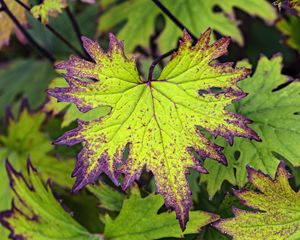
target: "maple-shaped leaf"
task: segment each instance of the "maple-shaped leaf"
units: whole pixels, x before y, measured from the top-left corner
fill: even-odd
[[[192,204],[190,197],[190,191],[186,177],[189,167],[206,174],[206,171],[191,153],[192,148],[202,157],[209,157],[226,164],[221,148],[205,138],[196,126],[200,126],[216,136],[222,136],[232,143],[234,135],[258,140],[257,134],[246,126],[250,121],[239,115],[229,112],[224,108],[243,97],[244,93],[238,89],[237,82],[249,74],[248,70],[244,68],[233,68],[231,63],[217,64],[210,63],[227,52],[229,38],[223,38],[209,46],[211,30],[207,30],[193,47],[191,37],[185,32],[179,48],[162,71],[157,80],[150,79],[146,81],[141,79],[137,70],[135,60],[125,56],[123,46],[111,33],[109,50],[106,54],[96,42],[83,37],[83,45],[95,62],[90,62],[72,56],[69,61],[60,63],[56,67],[67,71],[66,79],[69,83],[69,87],[49,90],[49,94],[55,97],[60,101],[74,102],[81,111],[85,112],[100,106],[111,106],[110,114],[97,120],[88,122],[78,121],[78,127],[66,133],[54,143],[59,144],[73,145],[84,141],[84,149],[79,153],[77,163],[72,175],[77,178],[73,190],[79,190],[87,184],[94,182],[102,172],[106,173],[116,185],[120,185],[118,177],[120,173],[124,174],[123,189],[129,187],[134,181],[140,177],[143,167],[152,172],[156,182],[157,191],[164,196],[166,205],[175,210],[180,223],[183,230],[188,219],[188,211]],[[130,147],[127,161],[123,162],[123,153],[126,146]],[[77,78],[92,78],[98,81],[87,83]],[[211,92],[215,86],[224,90],[215,94]],[[200,95],[197,90],[202,90]],[[203,90],[208,94],[202,94]]]
[[[25,181],[25,179],[22,174],[16,171],[7,160],[6,167],[10,181],[10,185],[14,193],[14,200],[12,204],[11,210],[0,212],[0,223],[5,227],[10,230],[10,239],[17,239],[43,240],[58,239],[91,240],[98,240],[102,237],[90,233],[73,219],[70,214],[66,212],[55,198],[48,183],[46,187],[29,161],[27,164],[28,176]]]
[[[283,84],[287,84],[291,79],[287,76],[281,74],[282,64],[282,58],[279,54],[270,59],[263,57],[259,60],[256,70],[252,77],[240,82],[239,85],[249,95],[240,101],[235,103],[234,107],[237,113],[249,118],[254,122],[250,125],[258,134],[262,140],[261,142],[251,142],[244,139],[237,139],[231,147],[223,141],[222,145],[225,147],[224,152],[228,162],[228,167],[219,166],[210,160],[205,161],[204,165],[211,174],[201,176],[201,181],[208,182],[208,189],[210,196],[214,195],[216,191],[220,189],[222,183],[225,179],[234,185],[241,187],[247,182],[247,175],[245,166],[249,164],[256,169],[260,169],[264,172],[274,177],[279,160],[275,157],[274,152],[283,157],[289,161],[293,166],[300,166],[300,149],[298,143],[300,140],[300,124],[299,126],[300,115],[296,114],[300,112],[300,81],[292,81],[284,88],[276,89]]]
[[[113,220],[106,214],[104,218],[105,227],[104,232],[104,237],[112,240],[116,239],[121,240],[139,240],[158,239],[166,237],[170,237],[183,238],[184,234],[188,234],[197,233],[206,225],[219,219],[218,215],[202,211],[191,211],[190,216],[190,220],[187,225],[186,229],[182,234],[182,232],[175,218],[175,214],[171,212],[164,212],[159,214],[157,213],[163,204],[163,198],[158,195],[151,194],[144,198],[140,196],[139,192],[135,191],[128,199],[125,199],[121,210],[118,216]]]
[[[59,14],[63,12],[62,11],[67,5],[67,4],[66,0],[44,0],[41,4],[33,6],[31,9],[31,12],[34,18],[38,19],[40,18],[43,24],[48,24],[49,18],[48,20],[49,16],[51,16],[55,17]]]
[[[233,212],[235,216],[229,219],[223,219],[213,224],[214,227],[227,234],[233,236],[233,239],[240,240],[263,239],[300,239],[300,233],[299,229],[300,225],[299,217],[300,209],[300,197],[299,192],[295,192],[289,185],[289,173],[287,172],[283,161],[282,160],[277,169],[274,181],[270,176],[264,174],[260,171],[257,171],[251,167],[247,167],[249,181],[256,187],[258,191],[244,190],[235,191],[236,195],[245,206],[255,209],[253,211],[234,208]]]
[[[44,105],[42,110],[46,112],[50,112],[54,115],[56,115],[60,113],[64,113],[63,118],[63,120],[61,126],[64,127],[68,126],[69,124],[78,119],[86,121],[94,120],[102,116],[104,116],[108,114],[110,110],[110,107],[106,106],[101,107],[97,108],[85,113],[83,113],[79,111],[75,104],[71,103],[57,102],[56,98],[50,97],[49,101]],[[50,83],[49,88],[63,87],[67,87],[69,85],[68,84],[65,79],[60,77],[61,78],[56,78]]]
[[[20,42],[24,43],[27,41],[26,40],[21,32],[18,28],[18,27],[14,25],[13,21],[10,18],[5,12],[6,11],[0,11],[0,49],[4,46],[9,44],[10,36],[11,38],[12,33],[15,33]],[[9,10],[12,11],[15,17],[20,23],[21,25],[26,26],[27,24],[26,13],[26,9],[21,6],[17,1],[11,0],[4,0]],[[28,0],[19,0],[25,4],[28,4]],[[1,3],[0,6],[1,8]]]
[[[18,171],[26,169],[26,160],[28,156],[30,156],[35,165],[39,167],[41,171],[41,175],[44,180],[46,180],[50,177],[55,182],[63,186],[71,187],[73,183],[72,179],[69,176],[73,167],[73,161],[59,160],[49,154],[53,147],[50,140],[45,133],[40,130],[45,118],[45,114],[41,113],[29,113],[27,108],[23,108],[20,113],[17,120],[10,118],[7,128],[7,135],[0,135],[0,174],[1,178],[0,185],[0,211],[7,210],[10,206],[10,204],[13,194],[9,186],[7,174],[6,173],[4,163],[7,158]]]
[[[238,27],[238,22],[235,18],[234,9],[235,7],[244,11],[254,16],[258,16],[270,23],[276,20],[276,10],[268,1],[262,0],[250,0],[246,1],[234,0],[226,0],[222,1],[216,0],[162,0],[161,2],[165,5],[180,22],[187,28],[197,36],[209,27],[223,35],[230,36],[239,44],[243,44],[243,40],[242,35]],[[98,34],[105,32],[125,22],[118,34],[118,38],[126,40],[126,51],[131,52],[138,45],[149,48],[149,40],[155,29],[155,22],[158,15],[162,13],[158,7],[151,1],[147,0],[126,0],[119,3],[115,0],[111,0],[114,5],[101,15],[99,19]],[[159,37],[159,48],[164,52],[176,47],[177,39],[181,36],[181,31],[169,18],[164,15],[166,23],[164,29]],[[216,13],[214,9],[217,5],[222,11]]]
[[[279,20],[276,24],[276,26],[286,37],[286,44],[300,52],[300,18],[295,16],[291,16],[291,15],[286,18],[288,19],[283,18]]]

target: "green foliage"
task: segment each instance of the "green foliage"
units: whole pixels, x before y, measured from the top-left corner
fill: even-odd
[[[48,24],[48,20],[49,16],[53,16],[54,17],[61,13],[62,13],[62,11],[67,5],[66,0],[44,0],[41,4],[33,6],[31,10],[31,12],[34,18],[38,19],[40,18],[43,24]]]
[[[255,209],[252,211],[247,211],[234,208],[233,211],[235,215],[234,218],[224,219],[213,224],[217,228],[224,233],[233,236],[233,239],[240,240],[265,239],[269,240],[290,239],[299,239],[300,235],[299,226],[300,201],[299,192],[296,193],[289,185],[289,173],[286,171],[283,160],[278,167],[276,172],[276,176],[274,180],[261,172],[249,167],[247,168],[249,180],[260,192],[245,190],[235,191],[235,193],[245,206]]]
[[[300,83],[297,81],[293,81],[286,86],[278,90],[279,86],[288,82],[290,78],[281,74],[282,62],[282,57],[278,55],[269,60],[265,57],[261,57],[256,70],[252,77],[240,82],[239,86],[248,93],[247,97],[234,104],[235,111],[247,117],[254,122],[250,125],[258,134],[263,142],[251,142],[245,139],[236,139],[232,147],[224,143],[226,156],[228,161],[228,166],[226,167],[214,163],[214,161],[208,160],[205,162],[205,166],[211,174],[201,177],[202,182],[207,182],[210,195],[213,196],[220,188],[223,181],[227,180],[234,185],[243,186],[247,181],[247,175],[245,166],[248,164],[256,169],[260,169],[264,172],[270,174],[273,178],[279,160],[274,156],[274,152],[285,158],[295,166],[300,166],[300,149],[298,145],[300,141],[300,134],[299,115],[294,113],[300,112]]]
[[[297,50],[300,52],[300,20],[298,17],[290,15],[287,20],[283,18],[279,20],[276,24],[277,28],[285,35],[286,35],[286,41],[288,45]]]
[[[50,64],[44,61],[36,60],[30,58],[25,60],[17,60],[5,66],[0,69],[0,86],[1,90],[0,95],[0,109],[2,109],[0,116],[4,118],[4,109],[8,106],[20,100],[20,96],[27,98],[32,109],[37,109],[45,100],[46,96],[44,90],[55,75]]]
[[[123,202],[125,198],[124,194],[114,189],[106,184],[100,181],[99,185],[91,185],[87,187],[89,191],[97,197],[100,202],[100,203],[99,207],[107,210],[114,211],[120,211],[122,207]]]
[[[182,238],[184,234],[198,233],[201,228],[202,227],[218,219],[218,216],[213,214],[201,211],[191,211],[190,215],[190,219],[183,234],[175,218],[175,214],[171,212],[164,212],[159,214],[157,213],[163,204],[163,199],[161,196],[152,194],[144,198],[143,199],[137,191],[129,197],[130,198],[125,200],[121,211],[117,218],[113,220],[107,215],[105,217],[105,225],[104,236],[109,239],[128,240],[142,240],[155,239],[167,237],[171,237]]]
[[[209,27],[222,34],[231,37],[240,44],[243,44],[243,38],[238,27],[233,8],[235,7],[244,11],[254,16],[258,16],[262,18],[267,22],[272,23],[276,18],[276,13],[274,8],[265,0],[250,0],[246,1],[232,0],[219,1],[217,0],[200,0],[196,1],[192,0],[162,0],[162,2],[176,17],[180,21],[194,34],[198,36]],[[125,22],[125,24],[118,33],[118,38],[126,40],[126,49],[129,53],[138,45],[148,48],[150,36],[154,33],[155,27],[155,21],[157,17],[161,12],[152,1],[144,0],[126,0],[108,9],[105,13],[100,16],[98,31],[99,33],[110,30],[119,24]],[[181,32],[172,21],[165,17],[165,28],[159,38],[159,48],[164,52],[176,47],[177,39],[181,36]],[[217,6],[221,7],[222,12],[216,12],[212,9]]]
[[[203,158],[210,157],[220,162],[226,162],[220,148],[208,140],[194,127],[198,125],[215,135],[225,137],[231,144],[234,136],[239,136],[257,139],[257,134],[247,127],[248,120],[224,110],[227,106],[243,97],[243,93],[237,87],[237,82],[249,74],[246,68],[232,68],[230,64],[211,64],[212,61],[226,53],[229,42],[229,38],[223,38],[209,46],[211,30],[207,30],[198,41],[196,45],[192,47],[192,38],[185,32],[178,50],[162,71],[157,80],[150,79],[146,82],[140,78],[133,58],[128,59],[124,54],[123,45],[111,34],[110,39],[110,51],[105,54],[96,42],[83,38],[84,47],[95,62],[90,62],[74,57],[67,62],[59,63],[56,67],[67,71],[66,77],[70,87],[51,90],[48,92],[60,101],[74,102],[82,113],[101,106],[111,106],[112,110],[108,116],[90,122],[78,121],[79,127],[66,133],[55,142],[61,144],[73,145],[80,142],[86,143],[79,156],[76,168],[72,175],[77,177],[73,190],[79,190],[88,183],[92,183],[96,181],[101,172],[106,173],[116,185],[119,185],[118,172],[122,172],[125,176],[122,186],[124,190],[140,177],[143,166],[154,174],[158,193],[163,194],[167,206],[175,209],[178,219],[184,230],[188,215],[188,211],[191,205],[190,190],[185,176],[189,167],[203,173],[207,172],[190,152],[192,148]],[[119,170],[117,166],[122,163],[124,147],[129,144],[129,158]],[[78,81],[77,77],[86,78],[92,78],[100,80],[95,82]],[[225,91],[214,94],[209,90],[214,87],[221,88]],[[207,94],[198,94],[199,89],[207,91]]]
[[[10,190],[4,164],[7,158],[18,171],[25,169],[26,164],[25,163],[29,155],[33,162],[41,171],[41,175],[45,181],[50,177],[56,182],[64,186],[70,187],[73,182],[69,176],[73,165],[71,161],[65,161],[59,160],[48,154],[53,148],[49,139],[40,129],[42,124],[45,119],[45,115],[42,113],[36,113],[32,114],[28,112],[26,108],[21,111],[17,120],[10,119],[7,128],[7,135],[0,135],[0,172],[1,180],[0,187],[1,185],[0,198],[0,211],[9,209],[13,194],[11,190]]]
[[[32,166],[30,162],[28,164],[28,176],[27,180],[19,173],[7,162],[6,165],[7,170],[10,180],[10,185],[14,193],[14,202],[10,211],[2,212],[0,216],[0,223],[10,229],[12,239],[19,239],[43,240],[58,239],[87,240],[97,240],[101,239],[99,236],[91,234],[74,220],[69,213],[66,213],[60,204],[55,198],[48,184],[45,186],[39,177],[36,171]]]

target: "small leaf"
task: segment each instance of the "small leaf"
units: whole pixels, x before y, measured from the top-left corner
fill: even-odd
[[[106,54],[97,43],[84,37],[83,42],[85,48],[95,62],[90,62],[74,57],[68,61],[58,64],[56,68],[67,70],[66,78],[70,87],[49,90],[49,94],[55,97],[60,101],[74,102],[82,113],[101,106],[110,106],[112,109],[109,115],[90,122],[78,121],[78,127],[66,133],[56,141],[56,144],[73,145],[82,142],[86,143],[79,154],[77,163],[72,175],[77,177],[73,190],[77,191],[89,183],[94,183],[102,172],[108,175],[115,184],[119,185],[119,173],[125,174],[122,186],[124,190],[140,177],[143,167],[154,174],[157,190],[165,199],[166,206],[175,210],[182,228],[184,229],[188,216],[188,211],[192,204],[190,196],[190,191],[186,177],[189,167],[206,174],[206,171],[191,152],[193,148],[202,158],[209,157],[221,162],[226,163],[220,147],[208,140],[195,126],[200,126],[216,136],[222,136],[232,143],[234,136],[258,139],[256,133],[247,127],[248,120],[239,115],[228,112],[225,108],[233,102],[240,99],[245,95],[237,88],[237,82],[249,74],[248,70],[244,68],[233,68],[231,63],[215,64],[211,62],[226,53],[230,38],[223,38],[209,46],[211,30],[207,30],[200,38],[196,45],[192,47],[192,38],[185,32],[179,48],[170,61],[165,67],[157,80],[144,81],[139,77],[134,58],[128,58],[124,55],[123,44],[110,34],[110,50]],[[129,145],[129,155],[127,161],[123,162],[124,148]],[[93,82],[86,82],[77,78],[92,78],[98,80]],[[214,86],[224,90],[215,94],[211,90]],[[205,90],[207,94],[198,94],[199,89]]]
[[[286,34],[286,43],[291,47],[299,51],[300,53],[300,18],[295,16],[288,16],[287,20],[283,18],[279,20],[276,24],[276,26],[285,36]]]
[[[157,239],[167,237],[183,238],[183,234],[198,233],[202,227],[218,219],[218,216],[207,212],[199,211],[191,211],[190,216],[190,220],[184,233],[182,233],[177,221],[175,219],[175,214],[168,212],[157,214],[158,211],[163,204],[163,200],[161,196],[152,194],[144,198],[137,194],[131,194],[130,198],[125,200],[120,214],[113,221],[107,214],[105,218],[105,225],[104,236],[108,239],[115,240],[113,239],[124,240],[140,240]]]
[[[97,197],[100,203],[100,208],[103,208],[112,211],[120,211],[122,207],[123,202],[125,198],[124,194],[112,188],[106,184],[101,182],[100,181],[99,185],[94,185],[96,186],[91,185],[87,187],[89,191]]]
[[[10,181],[10,185],[14,193],[14,201],[11,210],[0,213],[0,223],[11,231],[10,238],[15,239],[48,240],[53,239],[92,240],[97,240],[101,239],[100,237],[89,233],[87,230],[80,225],[67,213],[63,209],[60,204],[55,198],[48,184],[45,186],[39,177],[36,171],[32,166],[30,162],[28,164],[28,180],[26,181],[22,174],[18,173],[7,161],[6,166]]]
[[[25,37],[23,35],[13,22],[5,12],[6,11],[0,11],[0,49],[4,46],[9,44],[10,38],[13,33],[15,33],[20,42],[25,43],[26,41]],[[26,9],[21,6],[17,1],[11,0],[4,0],[5,3],[10,11],[12,11],[15,17],[23,27],[27,25],[26,13]],[[19,0],[25,4],[28,4],[28,0]]]
[[[236,217],[228,219],[223,219],[220,221],[212,224],[218,229],[224,233],[233,236],[233,239],[239,240],[264,239],[268,240],[275,239],[300,239],[300,233],[299,229],[300,225],[299,219],[300,207],[300,199],[299,192],[294,192],[290,186],[288,180],[289,174],[285,169],[284,163],[282,160],[277,169],[275,180],[271,180],[270,176],[266,175],[261,172],[249,167],[247,169],[249,181],[260,191],[251,191],[247,190],[235,191],[235,194],[239,197],[243,204],[256,210],[252,211],[247,211],[234,208],[233,211]]]
[[[264,172],[274,177],[279,160],[272,153],[276,153],[282,156],[295,166],[300,166],[300,149],[298,144],[300,141],[300,127],[299,123],[300,117],[299,113],[300,111],[300,81],[293,81],[283,88],[273,91],[283,84],[289,83],[289,77],[281,74],[282,64],[282,58],[279,54],[270,59],[263,57],[259,60],[257,68],[253,76],[239,83],[239,85],[244,91],[248,93],[247,97],[234,104],[235,111],[253,120],[251,127],[258,133],[262,140],[261,142],[251,142],[244,139],[237,139],[232,147],[220,139],[218,143],[225,147],[224,152],[228,161],[228,166],[227,168],[217,164],[210,160],[205,161],[205,166],[211,174],[202,176],[200,181],[208,183],[208,191],[212,197],[220,188],[222,183],[225,179],[234,185],[243,187],[247,180],[247,175],[245,166],[249,164],[256,169],[260,169]]]
[[[66,0],[44,0],[41,4],[33,6],[31,10],[31,12],[34,18],[38,19],[40,18],[43,24],[48,24],[49,19],[48,21],[49,16],[55,17],[62,12],[65,7],[67,7],[67,3]]]
[[[246,1],[234,0],[218,1],[220,0],[175,0],[162,0],[162,2],[172,13],[182,23],[197,36],[202,32],[209,27],[223,35],[230,36],[239,44],[243,44],[243,39],[238,27],[238,23],[235,19],[234,8],[238,8],[252,15],[260,17],[269,23],[274,22],[277,17],[275,8],[265,0],[250,0]],[[126,40],[126,50],[131,53],[137,45],[149,48],[149,39],[154,33],[155,27],[155,22],[158,15],[162,13],[156,5],[152,1],[146,0],[127,0],[116,4],[110,8],[100,16],[98,30],[98,34],[112,30],[114,27],[122,25],[121,29],[118,33],[118,38]],[[180,30],[169,18],[164,15],[166,23],[164,29],[159,37],[159,47],[164,52],[168,51],[176,46],[177,40],[181,34]],[[215,12],[213,8],[217,6],[223,10],[220,12]],[[111,0],[113,3],[118,1]]]

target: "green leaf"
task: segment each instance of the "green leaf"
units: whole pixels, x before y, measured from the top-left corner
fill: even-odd
[[[52,112],[53,115],[56,115],[64,111],[63,121],[61,126],[64,127],[68,126],[69,124],[78,119],[86,121],[89,121],[94,120],[100,117],[100,116],[104,116],[108,114],[111,108],[107,106],[100,107],[88,112],[84,113],[78,110],[78,109],[75,104],[71,103],[57,102],[56,98],[50,97],[49,101],[44,105],[43,110],[47,112]],[[49,88],[63,87],[67,87],[68,85],[65,79],[63,78],[56,78],[50,83]]]
[[[245,167],[248,164],[255,168],[260,170],[274,177],[279,160],[274,156],[274,152],[282,156],[295,166],[300,166],[300,149],[297,143],[300,142],[300,134],[299,115],[294,113],[300,113],[300,82],[294,81],[287,86],[276,91],[272,91],[279,86],[288,82],[289,78],[281,73],[282,65],[282,57],[278,55],[269,60],[265,57],[261,57],[256,70],[252,77],[240,82],[239,86],[249,95],[246,98],[234,104],[237,113],[241,114],[252,120],[253,124],[249,125],[261,136],[262,142],[251,142],[245,139],[237,139],[232,147],[231,147],[223,141],[224,151],[229,164],[227,168],[217,164],[210,160],[205,161],[205,166],[210,173],[209,175],[201,176],[201,181],[208,183],[208,191],[212,197],[220,188],[223,181],[227,180],[234,185],[241,187],[247,182],[247,175]]]
[[[7,135],[0,135],[0,174],[1,178],[0,187],[0,211],[7,210],[10,206],[13,193],[9,187],[8,178],[6,174],[4,163],[7,158],[18,171],[26,169],[26,158],[30,156],[34,164],[41,169],[41,175],[44,180],[46,180],[50,177],[54,181],[63,186],[71,186],[73,182],[70,176],[72,167],[73,167],[72,161],[65,161],[59,160],[48,154],[53,148],[50,140],[46,135],[46,134],[40,131],[41,126],[45,119],[45,115],[42,113],[36,113],[32,114],[28,112],[26,108],[21,111],[17,120],[10,119],[7,129]]]
[[[55,198],[48,184],[45,186],[39,177],[36,171],[32,166],[30,162],[28,162],[28,178],[27,180],[19,173],[7,162],[6,166],[10,181],[10,185],[14,193],[14,201],[11,210],[0,213],[0,221],[2,225],[9,229],[11,233],[10,237],[14,239],[48,240],[53,239],[92,240],[97,240],[101,239],[99,236],[91,234],[73,219],[70,214],[66,213],[60,204]]]
[[[38,19],[40,18],[43,24],[48,24],[48,20],[49,16],[55,17],[56,16],[61,13],[66,6],[67,8],[67,4],[66,0],[44,0],[41,4],[33,6],[31,9],[31,12],[34,18]]]
[[[27,98],[31,107],[34,109],[36,109],[42,105],[45,100],[46,95],[45,90],[50,81],[54,78],[55,74],[53,70],[51,65],[47,62],[31,59],[29,58],[25,60],[17,60],[5,67],[2,67],[0,71],[0,108],[4,110],[7,106],[12,105],[22,96]],[[3,117],[5,111],[1,110],[0,116]]]
[[[259,190],[257,191],[251,191],[247,190],[235,191],[235,193],[242,203],[248,207],[255,209],[254,211],[248,211],[235,208],[233,210],[235,217],[228,219],[223,219],[220,221],[213,224],[217,229],[225,233],[234,237],[232,238],[238,240],[265,239],[269,240],[282,239],[300,239],[300,233],[299,229],[300,225],[299,219],[300,207],[300,197],[299,192],[295,193],[290,186],[288,180],[289,174],[285,169],[284,163],[282,160],[277,169],[275,180],[259,171],[249,167],[247,168],[249,181]]]
[[[209,27],[218,32],[224,35],[230,36],[240,44],[243,44],[243,39],[240,31],[238,28],[238,22],[235,20],[234,7],[238,8],[254,16],[260,17],[270,24],[276,19],[276,10],[266,0],[250,0],[246,1],[234,0],[227,0],[223,1],[215,0],[178,0],[174,1],[170,0],[163,0],[161,1],[175,16],[181,22],[193,33],[198,36]],[[154,32],[156,18],[161,12],[152,1],[146,0],[126,0],[109,8],[105,13],[100,16],[98,29],[98,33],[105,32],[123,24],[118,32],[118,38],[126,40],[127,50],[130,53],[138,45],[149,48],[149,38]],[[165,16],[166,25],[164,30],[159,38],[159,47],[164,52],[176,47],[177,40],[181,34],[180,29],[170,20]],[[214,12],[214,6],[218,6],[222,8],[222,12]]]
[[[112,211],[120,211],[122,207],[123,202],[125,198],[125,194],[122,193],[116,190],[104,183],[100,182],[99,185],[91,185],[87,187],[89,191],[97,197],[100,202],[99,208],[103,208]]]
[[[286,43],[291,47],[299,51],[300,53],[300,20],[298,17],[294,16],[288,16],[288,19],[283,19],[285,18],[280,19],[276,24],[276,26],[285,36],[286,34]]]
[[[218,219],[218,216],[207,212],[199,211],[191,211],[190,216],[190,221],[188,222],[186,230],[182,233],[177,221],[175,219],[175,214],[171,212],[165,212],[157,214],[158,210],[163,206],[163,199],[161,196],[152,194],[144,198],[143,198],[138,194],[131,194],[129,198],[125,200],[120,214],[113,221],[107,214],[105,217],[105,227],[104,234],[105,238],[113,240],[115,239],[122,240],[140,240],[157,239],[167,237],[183,238],[183,234],[198,233],[202,227]]]
[[[211,62],[228,51],[229,38],[223,38],[209,46],[211,30],[207,30],[201,37],[195,46],[192,46],[192,38],[185,32],[178,51],[173,56],[170,62],[165,66],[157,80],[150,79],[146,81],[141,79],[137,70],[135,60],[124,55],[123,44],[110,34],[110,47],[108,53],[104,52],[97,43],[84,37],[83,45],[95,62],[90,62],[72,56],[69,61],[60,63],[56,67],[67,71],[66,78],[70,87],[50,90],[49,94],[55,97],[60,101],[73,102],[83,113],[100,106],[111,106],[112,110],[109,115],[90,122],[78,121],[78,127],[68,132],[56,140],[56,144],[73,145],[82,142],[86,143],[79,154],[77,163],[72,175],[77,177],[73,190],[77,191],[89,183],[94,183],[102,172],[108,175],[116,185],[120,185],[118,177],[121,172],[125,175],[122,186],[124,190],[140,177],[143,167],[154,174],[157,190],[164,196],[166,205],[175,210],[182,228],[184,229],[188,216],[188,211],[192,204],[190,196],[190,191],[186,177],[189,168],[206,173],[198,160],[191,154],[191,150],[196,151],[202,158],[209,157],[226,164],[220,147],[208,140],[195,126],[200,126],[215,135],[225,137],[231,144],[234,136],[238,136],[258,139],[254,131],[247,127],[248,120],[238,115],[225,110],[227,106],[245,96],[237,87],[237,82],[248,75],[249,71],[244,68],[233,68],[231,63],[217,64]],[[128,159],[123,161],[124,148],[129,147]],[[93,82],[85,82],[78,78],[92,78],[98,80]],[[223,90],[215,94],[211,90],[214,86]]]
[[[9,17],[4,11],[0,11],[0,20],[1,18],[0,25],[0,49],[4,46],[9,44],[10,38],[13,33],[15,33],[20,42],[25,43],[26,43],[26,39],[23,35],[14,24],[12,20]],[[6,0],[4,1],[10,11],[12,11],[15,17],[23,27],[27,25],[26,12],[26,11],[18,2],[10,0]],[[28,0],[19,0],[25,4],[29,3],[28,2]]]

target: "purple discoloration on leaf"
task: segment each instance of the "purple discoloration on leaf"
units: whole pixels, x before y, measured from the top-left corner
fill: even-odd
[[[222,136],[232,143],[234,135],[259,140],[254,131],[247,127],[249,120],[226,110],[227,106],[246,95],[237,87],[237,82],[250,74],[249,70],[242,68],[233,68],[232,63],[216,64],[211,64],[217,58],[227,53],[227,49],[230,39],[223,38],[209,46],[211,29],[202,34],[197,44],[193,47],[191,38],[185,30],[178,50],[163,70],[158,79],[145,82],[141,81],[136,66],[135,60],[125,56],[123,43],[110,34],[109,50],[106,54],[96,42],[85,37],[81,38],[84,46],[94,62],[89,62],[73,57],[68,61],[58,64],[57,68],[66,70],[66,79],[69,84],[68,88],[49,90],[48,93],[61,101],[74,102],[81,111],[85,112],[97,107],[105,105],[112,108],[110,114],[95,121],[86,122],[78,121],[78,127],[66,133],[54,143],[72,145],[83,142],[84,146],[78,157],[77,163],[72,175],[78,178],[72,190],[77,191],[89,183],[95,182],[101,173],[107,174],[115,184],[119,185],[119,174],[125,174],[122,186],[124,190],[131,186],[135,180],[139,179],[144,166],[154,174],[157,192],[163,195],[166,206],[175,210],[177,218],[183,230],[188,220],[188,212],[192,205],[191,194],[186,177],[190,168],[203,173],[208,172],[191,153],[190,148],[194,149],[202,158],[212,158],[226,165],[226,160],[222,152],[222,148],[208,140],[195,126],[200,126],[216,136]],[[123,161],[124,149],[127,144],[130,145],[128,159]],[[94,82],[84,82],[79,78],[92,78],[98,80]],[[213,87],[221,88],[222,92],[212,93]],[[200,88],[206,90],[201,94],[197,93]]]

